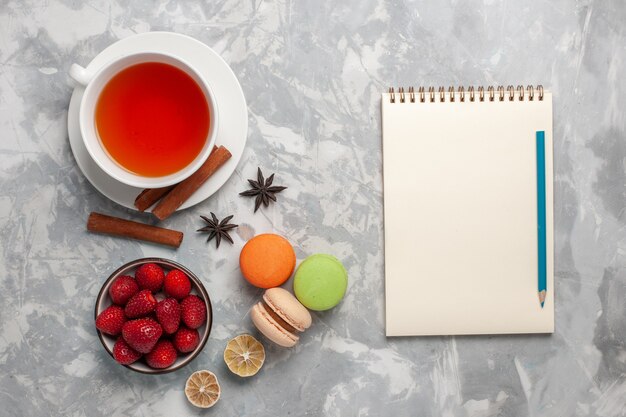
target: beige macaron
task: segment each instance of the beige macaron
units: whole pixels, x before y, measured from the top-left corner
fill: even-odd
[[[302,332],[311,326],[312,319],[310,313],[291,293],[284,289],[278,287],[266,290],[263,296],[263,300],[252,307],[251,314],[252,321],[259,331],[269,339],[280,346],[287,347],[292,347],[298,342],[299,338],[298,333]]]

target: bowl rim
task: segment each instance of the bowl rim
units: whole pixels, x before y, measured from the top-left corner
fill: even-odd
[[[114,362],[117,364],[139,373],[151,375],[163,374],[176,371],[184,367],[196,358],[204,348],[208,340],[212,328],[213,314],[211,301],[207,291],[200,279],[191,270],[177,262],[169,259],[156,257],[148,257],[134,260],[127,263],[116,269],[105,281],[102,285],[96,298],[94,309],[94,321],[98,317],[98,307],[101,303],[102,298],[105,296],[105,288],[108,288],[110,283],[121,274],[124,270],[144,264],[149,263],[154,263],[167,266],[171,269],[180,269],[193,281],[204,299],[207,306],[207,315],[208,317],[204,334],[197,348],[177,366],[173,366],[163,369],[153,369],[149,371],[133,368],[132,364],[128,365],[124,365]],[[105,344],[104,336],[100,330],[96,329],[100,341],[107,353],[113,358],[113,351]]]

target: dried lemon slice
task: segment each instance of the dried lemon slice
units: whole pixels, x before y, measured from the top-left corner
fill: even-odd
[[[255,375],[261,368],[265,359],[265,351],[263,346],[259,341],[249,334],[242,334],[230,340],[227,345],[224,352],[224,360],[230,370],[237,375],[243,377],[247,377]]]
[[[221,390],[216,376],[211,372],[206,370],[202,370],[193,373],[188,379],[185,386],[185,394],[188,400],[195,406],[201,408],[211,408],[219,399]]]

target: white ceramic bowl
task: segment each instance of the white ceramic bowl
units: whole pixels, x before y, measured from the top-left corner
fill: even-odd
[[[184,60],[173,55],[161,52],[141,52],[125,55],[117,58],[95,71],[88,70],[75,64],[70,68],[70,76],[79,83],[86,87],[81,102],[79,112],[79,123],[82,139],[89,154],[100,168],[107,174],[119,182],[138,188],[158,188],[175,184],[187,178],[199,168],[207,159],[215,143],[219,120],[218,106],[211,88],[205,78]],[[196,82],[203,92],[209,108],[211,122],[204,146],[200,152],[192,162],[181,170],[165,176],[155,177],[149,177],[138,175],[124,168],[111,158],[101,142],[97,133],[95,121],[95,111],[98,98],[102,90],[111,78],[125,68],[138,64],[148,62],[159,62],[174,66],[184,71]]]
[[[122,266],[110,275],[103,285],[96,299],[94,321],[101,312],[113,303],[109,295],[109,289],[115,279],[120,276],[125,275],[133,276],[136,269],[140,266],[147,263],[154,263],[162,267],[166,272],[172,269],[179,269],[185,273],[190,279],[192,286],[191,294],[194,294],[206,302],[207,317],[205,325],[197,329],[200,336],[200,342],[197,348],[192,352],[185,354],[180,354],[174,364],[167,368],[163,369],[155,369],[148,366],[142,359],[129,365],[122,365],[134,371],[147,374],[161,374],[175,371],[183,367],[193,360],[203,349],[208,339],[212,325],[212,308],[209,296],[205,288],[200,280],[195,274],[185,267],[173,261],[160,258],[142,258],[128,263]],[[113,357],[113,348],[118,336],[112,336],[97,330],[98,337],[106,351]]]

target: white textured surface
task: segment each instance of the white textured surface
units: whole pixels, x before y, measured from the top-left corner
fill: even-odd
[[[327,416],[417,415],[422,416],[624,416],[626,392],[626,281],[625,174],[626,138],[625,32],[626,7],[621,0],[528,2],[514,1],[272,1],[170,2],[136,1],[5,0],[0,2],[0,263],[0,416],[208,415]],[[384,329],[380,123],[380,93],[390,85],[545,84],[554,92],[556,333],[551,336],[524,336],[385,339]],[[179,251],[85,233],[85,220],[92,209],[135,219],[146,219],[103,199],[81,175],[69,150],[65,120],[71,89],[67,74],[71,62],[85,63],[117,39],[150,29],[186,33],[213,47],[232,66],[243,87],[249,105],[249,144],[235,174],[213,198],[166,221],[167,226],[187,232]],[[93,327],[93,301],[102,282],[119,265],[142,256],[165,256],[185,264],[202,277],[215,305],[215,326],[205,350],[187,369],[158,377],[133,374],[114,364],[100,346]],[[296,348],[287,351],[268,345],[265,369],[247,381],[230,375],[221,358],[224,345],[231,336],[253,329],[246,311],[262,294],[239,278],[237,255],[247,237],[267,230],[284,234],[294,243],[299,261],[312,252],[330,252],[345,263],[350,279],[347,296],[336,309],[313,316],[313,324]],[[215,370],[224,390],[219,404],[209,412],[195,410],[186,403],[182,390],[186,377],[197,368]],[[237,196],[259,165],[289,189],[279,195],[279,204],[252,215],[252,201]],[[194,231],[202,225],[198,216],[213,211],[220,216],[233,213],[240,228],[234,244],[215,251]]]

